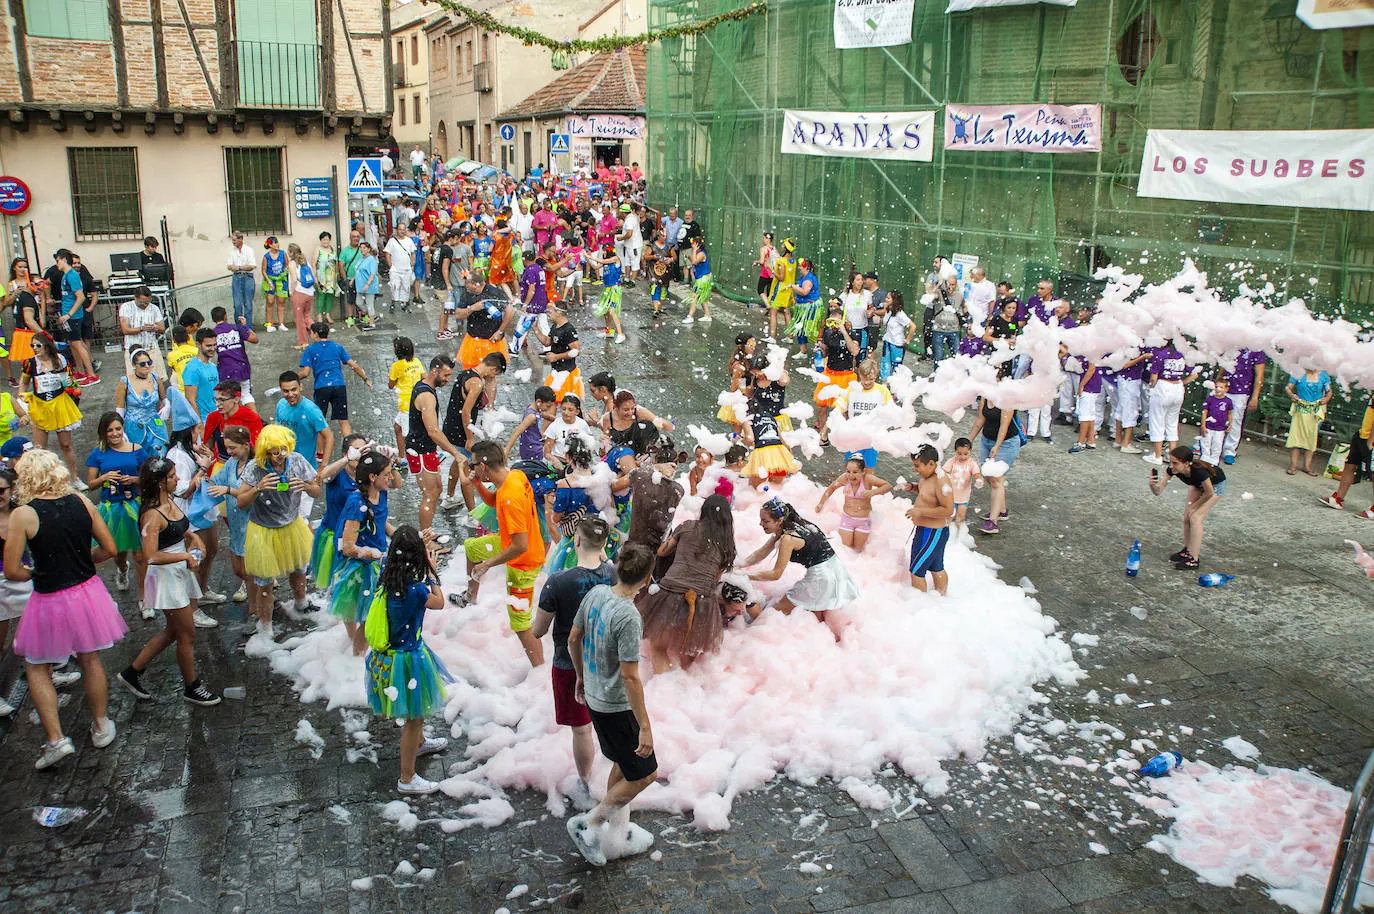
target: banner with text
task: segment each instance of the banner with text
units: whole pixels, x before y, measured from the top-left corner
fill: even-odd
[[[1202,201],[1374,211],[1374,179],[1370,172],[1370,159],[1374,157],[1374,130],[1251,131],[1149,130],[1145,144],[1138,191],[1138,196]]]
[[[840,112],[796,111],[786,110],[784,114],[781,148],[782,153],[930,162],[933,158],[934,111],[860,113]]]
[[[1297,17],[1310,28],[1316,30],[1335,28],[1350,28],[1374,25],[1374,0],[1299,0],[1296,12]]]
[[[944,139],[945,150],[1014,151],[1054,153],[1095,152],[1101,150],[1101,107],[1096,105],[1013,104],[1015,105],[947,106]]]
[[[644,117],[619,115],[592,115],[585,117],[573,115],[566,118],[566,131],[572,138],[644,139],[646,135],[646,123]]]
[[[946,10],[946,14],[999,7],[1033,5],[1040,2],[1050,5],[1074,7],[1079,0],[950,0]]]
[[[906,44],[912,40],[912,25],[915,0],[835,0],[834,21],[835,45],[837,49],[869,48]]]

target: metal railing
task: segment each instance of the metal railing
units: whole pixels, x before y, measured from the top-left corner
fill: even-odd
[[[321,50],[318,44],[269,42],[238,40],[233,42],[238,80],[237,107],[267,109],[318,109],[322,107],[320,80]]]
[[[1321,914],[1351,914],[1361,889],[1363,873],[1374,827],[1374,753],[1371,753],[1354,787],[1329,880]]]

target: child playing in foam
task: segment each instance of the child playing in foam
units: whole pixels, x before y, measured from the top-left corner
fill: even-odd
[[[839,641],[840,622],[832,615],[858,598],[859,590],[848,570],[837,556],[819,527],[801,518],[793,506],[774,496],[760,507],[760,526],[770,538],[743,563],[746,567],[758,563],[775,551],[777,557],[773,569],[748,574],[751,581],[773,581],[782,577],[789,563],[794,562],[806,569],[803,577],[773,606],[787,616],[797,607],[813,612],[818,620],[826,623]],[[762,611],[762,607],[750,607],[751,618],[757,618]]]
[[[969,438],[959,438],[955,443],[955,456],[945,462],[942,469],[949,477],[952,485],[955,511],[955,524],[966,532],[967,527],[966,517],[972,489],[975,485],[979,488],[983,488],[983,477],[978,464],[971,456],[972,443]]]
[[[827,502],[837,489],[843,488],[845,497],[840,516],[839,535],[842,544],[858,552],[863,551],[872,532],[871,519],[873,497],[891,491],[892,485],[866,469],[864,457],[856,454],[847,458],[844,472],[826,489],[816,508],[817,515],[822,512]]]

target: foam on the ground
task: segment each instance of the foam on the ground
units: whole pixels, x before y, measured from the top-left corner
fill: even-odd
[[[998,581],[992,561],[956,542],[947,549],[950,597],[920,594],[910,586],[907,565],[911,524],[903,516],[910,500],[889,495],[873,499],[875,536],[862,556],[834,544],[864,593],[845,615],[842,644],[807,612],[785,617],[769,610],[751,627],[738,620],[727,630],[722,650],[687,669],[648,679],[646,692],[661,777],[634,805],[689,814],[699,829],[726,829],[735,796],[761,787],[780,774],[804,783],[831,776],[864,805],[881,805],[885,791],[876,783],[883,768],[896,766],[934,795],[946,790],[945,760],[981,757],[987,741],[1010,734],[1027,710],[1046,700],[1035,687],[1048,679],[1071,684],[1083,675],[1055,624],[1021,588]],[[532,671],[508,626],[501,568],[487,575],[477,605],[428,613],[425,638],[455,676],[444,712],[454,736],[467,736],[467,758],[441,784],[446,795],[469,802],[444,829],[497,825],[514,815],[503,791],[534,788],[547,796],[550,811],[564,815],[563,787],[574,773],[570,733],[554,724],[549,665]],[[335,625],[292,639],[272,656],[273,669],[291,677],[304,699],[364,706],[362,661],[351,656],[341,625]],[[757,510],[764,499],[777,494],[810,515],[821,488],[801,475],[764,490],[737,489],[734,515],[740,560],[764,541]],[[772,602],[802,574],[794,564],[781,581],[755,584]],[[448,592],[461,591],[467,583],[460,559],[442,572],[442,583]],[[829,531],[838,527],[839,501],[834,499],[818,521]],[[702,498],[687,496],[679,507],[679,520],[699,512]],[[593,789],[600,795],[608,764],[599,759]]]
[[[1153,795],[1133,794],[1139,803],[1174,821],[1167,835],[1158,835],[1145,846],[1167,855],[1197,873],[1207,883],[1231,887],[1245,874],[1263,882],[1271,898],[1303,914],[1316,914],[1321,908],[1326,884],[1340,836],[1350,794],[1311,772],[1261,766],[1258,771],[1242,767],[1216,768],[1204,762],[1187,762],[1168,776],[1147,781]],[[1374,904],[1374,894],[1365,889],[1358,900],[1364,905]],[[1366,865],[1365,882],[1374,880],[1373,857]]]

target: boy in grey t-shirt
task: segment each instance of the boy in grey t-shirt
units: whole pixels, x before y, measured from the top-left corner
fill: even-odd
[[[622,812],[616,827],[628,827],[627,805],[653,782],[657,770],[651,727],[638,670],[643,625],[632,599],[649,581],[655,557],[650,548],[634,543],[621,550],[617,564],[618,583],[614,586],[600,585],[591,589],[582,600],[567,641],[576,673],[575,696],[588,708],[603,754],[613,763],[605,797],[589,814],[570,817],[566,827],[581,854],[594,865],[604,865],[607,858],[602,847],[605,824],[618,812]]]

